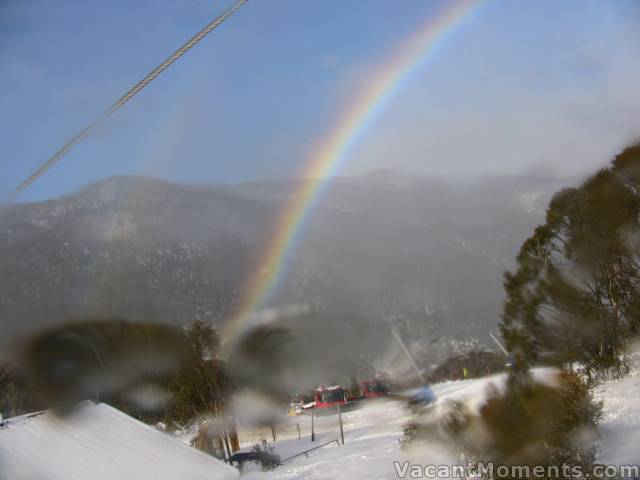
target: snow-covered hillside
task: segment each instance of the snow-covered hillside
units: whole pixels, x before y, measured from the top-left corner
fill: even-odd
[[[270,472],[251,471],[243,476],[247,478],[284,479],[303,479],[326,478],[338,479],[375,478],[394,478],[393,461],[404,456],[400,449],[399,440],[402,435],[402,426],[407,420],[409,413],[400,402],[374,402],[365,408],[343,414],[345,437],[345,446],[340,446],[335,443],[309,453],[309,458],[301,456]],[[284,440],[273,444],[274,450],[283,460],[300,452],[340,438],[336,415],[318,418],[320,432],[317,436],[316,441],[312,443],[308,435],[299,440],[295,439]]]
[[[268,243],[285,203],[300,187],[299,181],[268,181],[232,186],[188,186],[142,177],[112,177],[91,185],[74,194],[40,203],[0,205],[0,322],[1,340],[73,318],[124,318],[187,325],[198,317],[220,327],[230,317],[247,280],[262,266],[253,264]],[[290,258],[278,295],[272,299],[271,307],[302,304],[318,305],[341,316],[354,312],[376,319],[394,317],[405,335],[418,339],[479,337],[494,326],[502,304],[502,272],[511,268],[520,244],[544,218],[542,213],[549,199],[565,182],[523,177],[495,178],[467,183],[387,172],[335,179],[316,207],[313,218]]]
[[[153,478],[187,478],[184,473],[189,472],[188,478],[220,478],[216,475],[233,474],[232,469],[191,448],[173,441],[167,436],[120,413],[108,406],[90,404],[75,421],[58,421],[45,414],[8,420],[0,431],[0,479],[6,473],[65,472],[64,478],[84,478],[84,473],[99,465],[101,474],[109,475],[111,465],[117,466],[119,472],[138,472],[140,478],[151,471],[160,472]],[[265,473],[250,464],[242,477],[250,480],[341,479],[398,479],[395,462],[419,462],[425,464],[459,464],[459,460],[444,450],[435,448],[420,451],[419,459],[402,450],[403,427],[413,418],[404,401],[380,400],[365,402],[361,408],[343,413],[345,445],[335,442],[340,438],[337,415],[333,414],[315,418],[316,441],[312,443],[309,436],[310,416],[289,418],[290,423],[300,425],[302,438],[298,439],[296,428],[294,434],[267,445],[285,461],[283,466]],[[640,370],[635,369],[630,375],[619,381],[606,382],[595,389],[595,398],[604,402],[603,420],[601,426],[602,437],[597,461],[604,464],[633,465],[640,463],[640,453],[637,447],[640,437]],[[505,375],[501,374],[480,379],[440,383],[431,386],[438,399],[432,408],[434,415],[440,414],[447,400],[461,400],[474,409],[481,405],[488,385],[492,384],[499,388],[504,385]],[[553,369],[537,369],[534,374],[541,381],[552,380]],[[324,444],[321,448],[287,462],[287,458]],[[252,444],[247,438],[242,450],[251,450]],[[28,462],[26,458],[39,458],[38,462]],[[102,455],[105,451],[111,452],[108,459]],[[75,462],[67,461],[71,455]]]
[[[333,443],[308,454],[308,458],[303,455],[270,472],[252,471],[245,473],[244,478],[272,480],[317,479],[398,479],[393,461],[403,462],[412,460],[400,447],[400,441],[403,435],[402,427],[410,421],[412,413],[402,401],[379,401],[370,403],[361,409],[343,414],[345,445],[341,446]],[[604,402],[604,415],[601,430],[603,434],[597,462],[619,464],[638,464],[640,460],[640,372],[636,372],[623,380],[608,382],[596,388],[595,397]],[[435,408],[436,412],[449,399],[464,400],[473,407],[481,405],[486,387],[492,383],[498,387],[504,384],[505,375],[497,375],[480,379],[450,382],[433,385],[433,389],[438,398]],[[283,459],[313,447],[339,438],[337,416],[320,417],[317,421],[317,429],[320,433],[315,443],[311,443],[308,434],[301,439],[288,439],[269,444],[274,450]],[[427,452],[430,458],[421,458],[421,462],[444,464],[459,463],[442,451]],[[549,369],[537,369],[536,374],[538,379],[543,380],[551,377]]]
[[[284,479],[351,479],[370,478],[393,479],[398,478],[393,461],[401,462],[410,460],[409,455],[401,450],[400,441],[403,435],[402,427],[411,420],[412,413],[406,406],[406,401],[381,401],[368,402],[363,408],[342,414],[345,434],[345,445],[339,446],[334,443],[310,453],[308,458],[301,456],[272,472],[250,472],[244,476],[247,478]],[[505,375],[494,375],[483,379],[440,383],[431,386],[439,401],[435,406],[436,411],[449,399],[466,399],[473,405],[480,405],[486,385],[493,383],[498,387],[504,383]],[[315,443],[311,443],[309,437],[281,441],[270,445],[283,460],[295,454],[339,437],[339,433],[336,415],[318,418],[318,429],[321,433]],[[454,463],[454,459],[447,457],[445,452],[432,452],[435,456],[428,460],[440,463]]]
[[[603,401],[604,406],[601,427],[602,439],[598,456],[598,462],[605,464],[624,465],[640,465],[640,370],[634,370],[630,375],[618,381],[610,381],[600,386],[595,389],[595,399]]]
[[[237,478],[238,472],[224,463],[197,450],[181,444],[165,434],[107,405],[87,402],[70,418],[60,418],[47,411],[5,420],[0,427],[0,480],[86,480],[146,479],[163,480],[221,480]]]

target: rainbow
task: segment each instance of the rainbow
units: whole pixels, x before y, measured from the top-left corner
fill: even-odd
[[[393,96],[400,90],[412,73],[433,57],[439,47],[476,8],[480,2],[476,0],[451,1],[447,7],[436,16],[431,18],[400,47],[386,64],[376,73],[329,133],[309,157],[300,176],[303,180],[294,195],[293,199],[280,215],[272,237],[261,257],[259,268],[249,281],[245,294],[235,314],[225,327],[223,338],[232,339],[260,308],[264,307],[282,279],[289,258],[299,242],[316,204],[332,178],[348,157],[350,152]]]

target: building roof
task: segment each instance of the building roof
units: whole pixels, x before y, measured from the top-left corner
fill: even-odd
[[[143,479],[166,480],[224,480],[238,477],[238,471],[223,462],[184,444],[106,404],[86,402],[71,418],[60,418],[49,412],[41,412],[8,419],[0,426],[0,478],[20,480],[86,480]]]

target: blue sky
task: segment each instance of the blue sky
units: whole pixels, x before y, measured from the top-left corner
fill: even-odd
[[[396,45],[443,7],[443,2],[418,0],[252,0],[102,126],[22,195],[20,200],[34,200],[65,194],[97,179],[116,174],[148,175],[182,182],[231,183],[264,178],[296,176],[310,152],[377,66],[384,64]],[[599,166],[624,145],[640,137],[640,4],[634,0],[611,2],[595,0],[517,2],[488,0],[439,48],[436,56],[418,69],[362,138],[344,168],[347,175],[378,168],[394,168],[441,176],[525,173],[563,175],[581,174]],[[0,142],[0,196],[4,196],[68,140],[150,70],[230,3],[214,0],[63,0],[0,0]]]

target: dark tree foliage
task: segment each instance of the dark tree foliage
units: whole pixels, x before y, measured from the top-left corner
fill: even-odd
[[[32,386],[27,383],[23,373],[18,370],[15,366],[7,363],[0,365],[0,414],[6,418],[23,414],[42,409],[42,404],[34,393]]]
[[[220,361],[216,359],[219,341],[215,328],[197,320],[187,329],[119,320],[76,321],[39,332],[27,340],[20,361],[24,368],[20,370],[7,363],[0,365],[0,413],[7,417],[42,409],[54,408],[62,412],[71,411],[78,402],[92,400],[105,402],[143,421],[150,422],[164,420],[181,426],[202,415],[221,413],[224,399],[229,386]]]
[[[200,416],[222,414],[225,398],[229,390],[230,382],[223,371],[223,363],[216,358],[219,346],[219,338],[214,328],[201,321],[196,321],[185,333],[187,340],[187,347],[185,355],[180,367],[171,380],[168,385],[169,400],[166,411],[166,421],[176,425],[184,425]]]
[[[403,446],[420,452],[421,448],[430,449],[439,444],[443,445],[466,460],[485,463],[491,461],[496,465],[513,465],[528,467],[531,473],[536,465],[560,468],[564,465],[581,467],[585,471],[589,471],[595,459],[595,442],[598,438],[597,425],[601,417],[602,404],[594,402],[587,383],[575,372],[561,372],[553,382],[540,382],[529,376],[523,383],[514,376],[510,377],[504,390],[489,385],[485,402],[478,413],[463,402],[450,401],[443,409],[443,415],[428,417],[430,421],[420,423],[414,422],[406,426]],[[519,478],[549,478],[527,474],[525,469]],[[498,476],[495,471],[493,475],[485,478],[513,478]]]
[[[487,458],[498,459],[504,463],[515,465],[560,465],[564,463],[581,466],[586,472],[595,459],[594,441],[597,437],[597,425],[601,417],[601,404],[594,402],[588,386],[578,374],[570,372],[559,373],[558,386],[552,386],[541,382],[529,381],[522,385],[510,380],[504,393],[497,390],[491,391],[480,413],[491,435],[491,441],[483,455]]]
[[[23,366],[26,382],[30,384],[46,408],[52,408],[62,412],[73,409],[77,403],[86,400],[97,400],[120,406],[120,402],[127,403],[126,398],[134,394],[144,385],[155,384],[160,388],[167,377],[171,376],[179,364],[186,348],[182,332],[179,328],[162,325],[118,319],[85,319],[72,321],[37,332],[26,340],[18,363]]]
[[[545,224],[538,227],[524,243],[517,258],[518,270],[505,274],[504,284],[507,296],[502,317],[501,330],[509,349],[514,352],[521,366],[542,361],[551,363],[580,362],[588,374],[619,374],[625,369],[624,352],[629,339],[637,334],[640,324],[640,233],[640,144],[625,150],[615,158],[610,167],[601,170],[578,187],[566,189],[556,194],[549,205]]]

